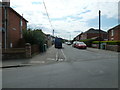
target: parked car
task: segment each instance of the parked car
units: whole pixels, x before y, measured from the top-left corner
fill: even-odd
[[[67,45],[71,45],[71,42],[66,42]]]
[[[66,45],[68,42],[65,42]]]
[[[86,49],[87,47],[87,45],[83,42],[76,42],[74,46],[75,47],[81,49]]]
[[[71,42],[67,42],[67,45],[71,45]]]
[[[80,41],[74,41],[72,45],[72,47],[75,47],[76,43]]]

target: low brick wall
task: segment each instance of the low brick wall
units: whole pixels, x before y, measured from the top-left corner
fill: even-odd
[[[31,48],[31,54],[35,54],[40,53],[40,49],[39,45],[32,45]]]
[[[48,40],[47,43],[47,47],[51,47],[52,45],[52,41]]]
[[[39,45],[32,45],[32,46],[28,43],[26,43],[25,46],[25,48],[12,48],[6,49],[2,49],[2,58],[3,60],[14,59],[20,59],[31,58],[32,56],[32,55],[40,53],[40,49]]]
[[[108,50],[113,51],[120,52],[120,46],[116,45],[105,45],[104,50]],[[92,47],[95,48],[99,48],[99,44],[92,44]],[[102,47],[101,49],[103,49]]]
[[[21,59],[26,58],[26,53],[25,55],[26,51],[25,53],[25,48],[14,48],[10,49],[2,49],[2,58],[3,60],[12,59]]]
[[[92,47],[95,48],[99,48],[99,45],[97,44],[92,44]]]
[[[115,52],[120,52],[120,46],[116,45],[106,45],[106,50],[117,51]]]

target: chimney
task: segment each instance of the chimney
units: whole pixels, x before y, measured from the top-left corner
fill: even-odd
[[[10,7],[10,0],[2,0],[2,5],[7,6],[5,7]]]

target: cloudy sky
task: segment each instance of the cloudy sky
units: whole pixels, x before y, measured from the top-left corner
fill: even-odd
[[[29,21],[28,26],[28,27],[33,28],[39,29],[39,28],[43,29],[43,32],[46,33],[52,34],[52,30],[54,27],[55,32],[55,36],[59,36],[68,39],[72,38],[71,39],[82,32],[83,32],[89,29],[90,28],[98,28],[98,18],[99,14],[98,13],[100,9],[101,11],[101,28],[105,31],[106,31],[112,27],[116,26],[118,23],[118,1],[120,0],[44,0],[53,28],[52,26],[52,29],[48,19],[43,2],[43,0],[10,0],[11,4],[11,7],[15,10],[21,15],[23,14],[24,18],[25,18]]]

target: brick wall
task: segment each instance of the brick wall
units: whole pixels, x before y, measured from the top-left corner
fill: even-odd
[[[119,40],[120,40],[120,30],[114,30],[114,35],[113,36],[111,35],[112,31],[111,30],[108,32],[109,38],[108,36],[109,40]],[[112,39],[112,38],[113,38],[114,39]]]
[[[40,53],[40,49],[39,45],[32,45],[31,48],[31,54],[35,54]]]
[[[113,28],[109,30],[108,31],[108,39],[111,40],[120,40],[120,26],[117,26]],[[113,37],[112,34],[112,29],[113,31]]]
[[[87,34],[85,33],[84,32],[81,36],[81,40],[86,39],[87,39]]]
[[[20,59],[31,58],[31,54],[32,56],[31,52],[32,54],[31,45],[28,43],[26,43],[25,46],[25,48],[12,48],[2,49],[2,60],[15,59]]]
[[[120,46],[116,45],[105,45],[105,48],[103,49],[113,51],[120,52]],[[99,44],[92,44],[92,47],[95,48],[99,48]]]
[[[15,49],[11,48],[13,49],[2,49],[2,60],[15,59],[21,59],[26,58],[26,53],[25,55],[26,51],[25,53],[25,48],[13,48]]]
[[[90,39],[94,37],[99,37],[99,33],[88,33],[87,35],[87,39]],[[107,39],[107,34],[101,33],[100,36],[102,39]]]
[[[17,47],[18,40],[21,38],[20,26],[20,22],[21,18],[19,16],[18,18],[18,14],[17,16],[13,11],[9,9],[8,12],[9,16],[8,17],[9,21],[8,25],[8,29],[9,33],[8,31],[9,35],[9,40],[8,38],[9,44],[12,43],[13,45],[13,47]]]
[[[7,48],[10,48],[10,44],[12,43],[12,47],[14,48],[18,47],[18,43],[20,38],[22,38],[21,35],[22,37],[21,26],[21,18],[22,18],[17,12],[10,8],[7,8]],[[23,21],[22,25],[22,29],[26,29],[27,27],[27,21],[24,19],[22,19],[22,23]],[[4,39],[5,36],[3,31],[3,43],[2,41],[3,45],[3,49],[4,48],[5,38]],[[3,15],[2,19],[3,17],[3,22],[5,22],[4,13],[4,8],[3,10]],[[4,25],[3,23],[3,26],[5,29]]]
[[[116,45],[107,45],[106,48],[106,50],[117,51],[115,52],[120,52],[120,46]]]

